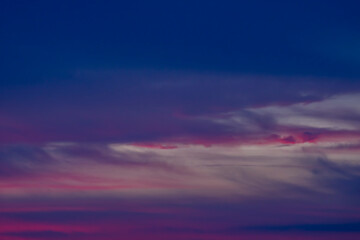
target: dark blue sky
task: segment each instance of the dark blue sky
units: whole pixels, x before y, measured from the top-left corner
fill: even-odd
[[[36,127],[71,133],[80,127],[81,132],[92,132],[94,128],[109,126],[144,131],[142,121],[146,115],[155,123],[160,121],[169,123],[179,111],[186,114],[221,113],[242,108],[277,103],[290,103],[319,100],[331,95],[359,90],[360,65],[360,16],[356,13],[360,6],[358,1],[152,1],[12,1],[6,0],[1,2],[1,36],[0,40],[1,58],[0,70],[1,74],[0,102],[1,110],[7,117],[27,122]],[[171,129],[184,126],[176,121]],[[184,131],[199,131],[195,127]],[[105,121],[102,116],[113,116]],[[89,121],[94,123],[86,127]]]
[[[359,62],[360,18],[358,11],[360,5],[359,1],[258,1],[104,1],[17,1],[3,0],[0,5],[1,17],[1,59],[2,85],[31,84],[51,79],[65,77],[80,69],[138,69],[179,70],[242,73],[259,75],[316,76],[355,78],[360,76]]]

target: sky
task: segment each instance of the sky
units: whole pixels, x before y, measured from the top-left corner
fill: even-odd
[[[360,239],[360,28],[359,2],[354,0],[310,0],[294,1],[276,0],[230,1],[200,0],[166,1],[32,0],[1,0],[0,8],[0,240],[7,240],[157,240],[162,239],[185,240],[339,240]]]

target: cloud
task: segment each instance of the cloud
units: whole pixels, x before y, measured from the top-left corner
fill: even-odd
[[[9,145],[7,146],[0,146],[0,178],[9,178],[20,179],[32,176],[37,174],[41,174],[44,169],[48,166],[55,163],[55,159],[52,158],[47,152],[40,148],[36,146],[26,145]]]
[[[6,101],[2,110],[1,124],[0,175],[1,204],[7,212],[2,218],[19,220],[25,227],[30,222],[38,224],[31,229],[25,228],[16,233],[9,228],[2,236],[9,238],[37,238],[65,234],[68,239],[93,237],[110,239],[124,232],[139,233],[139,240],[144,237],[141,232],[157,237],[164,233],[171,238],[178,236],[201,239],[252,235],[257,227],[261,233],[286,234],[294,229],[299,232],[320,232],[330,224],[341,224],[333,227],[340,231],[355,233],[341,223],[356,223],[359,179],[359,167],[357,149],[360,128],[357,122],[359,93],[339,94],[351,90],[330,88],[323,91],[320,86],[298,81],[287,83],[283,79],[273,80],[258,78],[211,78],[201,75],[165,75],[154,73],[150,82],[136,74],[132,76],[111,73],[103,87],[98,81],[102,75],[91,78],[80,74],[83,79],[72,86],[66,84],[61,88],[28,89],[23,99]],[[96,224],[99,230],[96,235],[88,236],[85,228]],[[271,83],[290,88],[273,94]],[[73,104],[66,99],[57,98],[68,90]],[[239,221],[239,226],[231,233],[234,221]],[[88,95],[83,95],[82,90],[88,83],[90,88],[84,90]],[[282,217],[274,222],[274,215]],[[68,227],[73,222],[74,228]],[[204,221],[205,225],[197,224]]]
[[[222,118],[233,112],[241,112],[242,118],[247,119],[256,127],[264,129],[274,126],[274,119],[269,118],[278,110],[291,109],[292,104],[311,103],[321,101],[337,94],[343,94],[355,91],[360,88],[355,81],[345,85],[340,80],[332,79],[330,84],[326,84],[330,79],[320,79],[285,77],[242,76],[222,74],[203,74],[192,72],[138,71],[118,71],[80,71],[68,79],[64,79],[60,83],[45,83],[23,89],[13,89],[13,94],[6,97],[2,103],[2,109],[0,113],[0,142],[5,143],[64,142],[139,142],[154,141],[185,136],[192,136],[203,139],[207,136],[227,135],[233,130],[227,126],[204,120],[204,117]],[[266,107],[275,106],[270,114],[265,114]],[[259,112],[253,109],[259,107]],[[349,104],[354,105],[355,101]]]
[[[286,225],[278,225],[258,226],[254,226],[242,228],[237,229],[240,231],[242,230],[244,231],[249,230],[247,231],[264,232],[313,232],[311,233],[318,232],[327,233],[331,232],[340,233],[360,233],[360,222],[351,222],[349,223],[340,223],[318,224],[308,224]]]

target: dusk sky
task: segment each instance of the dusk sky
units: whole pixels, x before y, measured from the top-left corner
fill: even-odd
[[[0,0],[0,240],[298,240],[355,240],[360,238],[360,0],[251,0],[245,1],[183,0],[179,1],[43,0]]]

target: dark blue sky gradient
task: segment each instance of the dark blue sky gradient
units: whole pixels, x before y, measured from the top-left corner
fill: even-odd
[[[133,139],[143,135],[151,139],[164,131],[163,123],[170,124],[164,132],[198,132],[198,126],[188,127],[186,121],[174,120],[174,116],[180,112],[184,114],[199,115],[206,113],[219,113],[250,107],[272,104],[286,104],[315,101],[336,94],[359,91],[360,63],[359,51],[360,47],[359,16],[356,11],[360,6],[357,1],[150,1],[27,1],[12,1],[6,0],[1,2],[1,36],[0,41],[1,57],[0,108],[9,121],[26,122],[38,132],[60,132],[73,134],[76,128],[85,139],[109,140],[100,133],[87,135],[97,129],[107,126],[113,128],[111,140]],[[133,129],[130,133],[120,137],[116,130]],[[50,138],[45,140],[67,140],[70,136],[66,133],[64,137]],[[144,127],[144,116],[152,120]],[[6,128],[2,138],[9,139]],[[22,129],[18,134],[26,135]]]
[[[80,69],[145,69],[206,71],[269,75],[302,76],[319,76],[349,78],[356,78],[360,77],[359,62],[359,36],[360,17],[357,11],[360,6],[358,1],[194,1],[85,1],[17,1],[3,0],[1,4],[1,59],[2,85],[30,84],[69,75]]]

